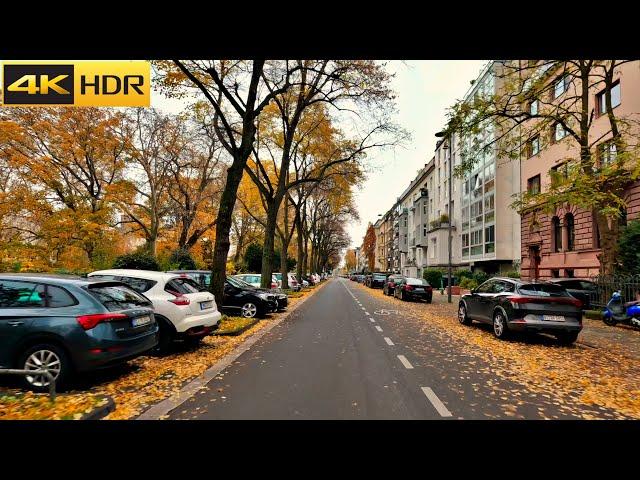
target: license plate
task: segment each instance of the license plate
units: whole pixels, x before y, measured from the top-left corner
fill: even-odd
[[[132,325],[133,327],[137,327],[145,325],[151,323],[151,318],[148,316],[141,316],[143,317],[139,317],[132,319]]]
[[[547,321],[551,321],[564,322],[565,320],[565,316],[553,315],[543,315],[543,320]]]
[[[200,309],[203,310],[209,309],[213,307],[213,302],[211,301],[207,301],[205,302],[201,302],[200,305]]]
[[[418,292],[424,292],[424,289],[420,288],[416,288],[415,291]]]

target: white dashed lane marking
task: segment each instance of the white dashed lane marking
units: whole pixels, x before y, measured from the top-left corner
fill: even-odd
[[[390,346],[394,346],[394,344],[389,337],[384,337],[385,342]]]
[[[381,327],[376,325],[375,327],[377,331],[381,332],[383,331]]]
[[[430,387],[421,387],[423,392],[429,400],[434,407],[442,417],[451,417],[452,415],[450,411],[446,407],[433,391]]]
[[[369,317],[369,320],[373,323],[375,323],[375,319],[374,319],[371,317]]]
[[[397,357],[406,369],[413,369],[413,367],[412,365],[407,359],[404,355],[397,355]]]

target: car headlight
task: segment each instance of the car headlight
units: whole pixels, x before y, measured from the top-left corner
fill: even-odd
[[[263,300],[268,301],[269,299],[269,295],[265,293],[260,293],[256,295]]]

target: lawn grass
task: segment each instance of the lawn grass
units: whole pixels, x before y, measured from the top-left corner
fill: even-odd
[[[596,310],[586,310],[584,313],[584,317],[589,318],[587,319],[602,320],[603,318],[602,311]]]
[[[221,319],[219,328],[215,331],[214,335],[238,335],[240,334],[258,322],[258,319],[254,318],[234,317],[223,316],[223,318]]]

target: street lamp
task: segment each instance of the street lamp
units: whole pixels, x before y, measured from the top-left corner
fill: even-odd
[[[448,236],[448,303],[452,303],[452,221],[453,219],[451,206],[452,202],[452,157],[451,153],[452,149],[450,132],[446,131],[440,131],[434,135],[439,138],[445,138],[443,148],[445,151],[449,150],[448,187],[448,213],[449,217]]]

